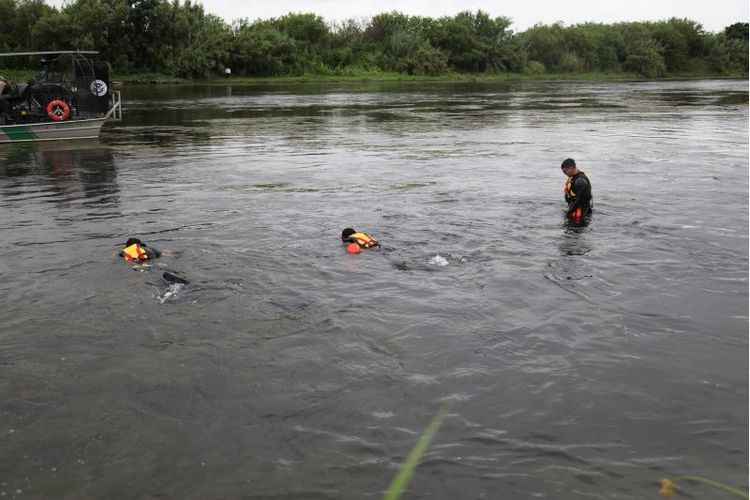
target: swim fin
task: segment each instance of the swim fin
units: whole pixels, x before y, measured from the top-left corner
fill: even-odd
[[[170,272],[164,272],[162,276],[164,280],[168,282],[169,283],[174,283],[186,285],[189,284],[189,281],[174,274]]]

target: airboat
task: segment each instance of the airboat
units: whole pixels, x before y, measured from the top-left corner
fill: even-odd
[[[41,70],[34,78],[26,83],[17,83],[0,76],[0,143],[93,139],[98,138],[104,122],[108,120],[120,120],[122,116],[121,96],[119,91],[112,89],[110,64],[93,57],[99,54],[95,51],[45,51],[41,52],[26,52],[0,53],[0,57],[41,56]]]

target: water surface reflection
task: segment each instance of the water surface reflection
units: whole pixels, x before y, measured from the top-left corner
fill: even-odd
[[[416,475],[410,494],[420,498],[644,498],[656,495],[660,477],[695,474],[742,487],[747,485],[748,171],[746,81],[641,83],[377,84],[247,87],[148,87],[127,89],[125,121],[104,128],[101,145],[0,148],[0,221],[5,243],[0,251],[0,290],[5,300],[0,316],[1,416],[0,493],[20,490],[30,497],[305,498],[379,498],[424,426],[445,401],[451,413]],[[572,155],[592,179],[597,210],[588,226],[574,229],[563,224],[560,161]],[[113,255],[128,235],[172,251],[146,272],[135,272]],[[338,236],[347,225],[375,234],[383,250],[348,256]],[[178,297],[165,299],[162,270],[175,270],[192,282]],[[721,200],[720,216],[707,209]]]

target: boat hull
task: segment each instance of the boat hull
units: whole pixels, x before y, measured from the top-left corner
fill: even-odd
[[[54,141],[98,138],[103,124],[106,118],[95,118],[91,119],[72,120],[61,122],[52,122],[32,123],[17,125],[0,125],[0,144],[22,142]]]

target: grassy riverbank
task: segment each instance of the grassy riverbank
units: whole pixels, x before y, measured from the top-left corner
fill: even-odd
[[[116,75],[115,79],[126,84],[172,84],[249,85],[315,83],[407,82],[432,83],[483,83],[525,81],[583,81],[600,82],[648,80],[635,73],[615,72],[520,74],[521,73],[450,73],[436,76],[414,75],[391,72],[360,72],[358,73],[331,75],[309,74],[297,76],[259,77],[245,77],[237,76],[198,80],[189,80],[155,74]],[[705,74],[675,74],[652,80],[720,79],[730,79],[747,78],[747,75]]]
[[[579,81],[600,82],[716,79],[748,79],[748,74],[725,74],[695,73],[673,74],[658,78],[647,79],[637,73],[621,72],[557,73],[525,74],[521,73],[449,73],[435,76],[419,75],[410,75],[396,72],[362,71],[361,72],[337,74],[308,74],[297,76],[251,77],[233,76],[228,78],[222,77],[207,79],[185,79],[157,73],[115,74],[113,80],[126,84],[134,84],[241,85],[293,84],[314,83],[409,82],[428,83],[483,83],[529,81]],[[0,68],[0,75],[17,82],[28,81],[37,73],[33,70],[8,70]]]

